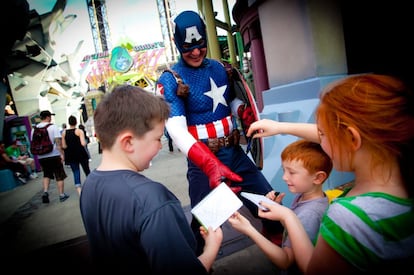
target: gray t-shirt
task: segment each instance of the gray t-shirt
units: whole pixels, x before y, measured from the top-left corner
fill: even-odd
[[[291,206],[291,208],[299,218],[304,228],[313,244],[315,244],[317,239],[320,226],[322,218],[329,204],[329,201],[326,195],[322,198],[304,201],[300,201],[302,194],[296,196]],[[295,263],[286,270],[281,270],[279,275],[283,275],[287,274],[292,275],[303,274]],[[286,230],[285,229],[283,236],[282,247],[291,247],[291,243]]]
[[[296,196],[292,204],[291,208],[299,218],[311,241],[315,244],[319,230],[322,218],[328,206],[329,202],[327,196],[321,198],[305,201],[299,201],[302,195],[302,194]],[[291,243],[285,230],[282,243],[282,247],[291,247]]]

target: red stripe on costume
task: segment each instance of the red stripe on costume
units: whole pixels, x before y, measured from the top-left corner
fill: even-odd
[[[230,133],[230,129],[229,122],[227,119],[227,118],[223,118],[225,119],[222,119],[222,123],[224,128],[224,132],[227,137]]]
[[[198,136],[198,134],[196,126],[189,126],[187,127],[190,134],[197,140],[199,139]]]
[[[214,138],[226,136],[230,135],[233,129],[232,119],[232,115],[222,119],[211,123],[209,123],[202,125],[196,125],[188,126],[188,130],[191,135],[196,139],[201,139]]]
[[[206,126],[207,134],[208,132],[208,137],[211,138],[217,137],[217,133],[215,127],[213,123],[209,123],[204,126]]]

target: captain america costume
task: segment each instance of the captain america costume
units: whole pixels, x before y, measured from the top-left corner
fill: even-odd
[[[207,39],[204,23],[197,13],[190,11],[184,11],[174,21],[175,30],[174,35],[176,45],[181,54],[180,60],[169,70],[162,73],[157,83],[156,94],[162,95],[170,105],[171,111],[166,127],[177,147],[187,156],[188,164],[187,178],[189,183],[189,194],[192,208],[224,179],[236,194],[241,190],[260,194],[266,194],[273,189],[255,164],[246,154],[238,143],[221,147],[213,154],[205,144],[211,140],[229,137],[237,129],[236,118],[243,103],[235,94],[231,88],[227,72],[223,64],[215,60],[204,57],[199,66],[190,66],[182,56],[187,53],[197,52],[207,47]],[[177,74],[189,88],[188,96],[177,95],[178,84]],[[246,199],[241,198],[253,215],[257,217],[257,207]],[[194,231],[197,235],[198,227],[193,226]],[[263,220],[264,225],[272,222]]]
[[[170,118],[167,123],[167,129],[177,146],[183,153],[188,152],[187,147],[198,140],[203,142],[209,138],[217,138],[228,136],[237,127],[234,114],[232,114],[231,106],[241,102],[230,89],[227,74],[222,64],[214,60],[205,58],[201,67],[196,68],[188,67],[182,59],[176,64],[172,68],[190,88],[189,96],[184,99],[176,95],[177,85],[175,77],[170,73],[163,73],[157,83],[158,93],[163,94],[171,109]],[[246,191],[264,194],[272,190],[263,175],[243,151],[240,146],[220,148],[216,155],[221,161],[221,158],[225,160],[224,164],[243,178],[242,182],[236,184]],[[189,170],[187,174],[191,204],[192,208],[211,191],[207,176],[189,159]],[[183,128],[176,125],[181,124],[185,117],[187,133],[183,133]],[[182,136],[190,134],[193,139],[187,137],[184,145]],[[257,212],[257,208],[253,207],[253,211]],[[236,156],[237,163],[232,156]]]
[[[233,128],[233,125],[216,125],[217,129],[209,129],[205,131],[204,125],[208,125],[213,121],[218,121],[230,115],[230,107],[228,102],[234,99],[234,95],[231,95],[228,86],[228,79],[223,67],[220,63],[214,60],[205,59],[201,67],[196,68],[188,67],[182,59],[171,68],[179,74],[185,83],[190,86],[190,92],[188,97],[183,100],[176,94],[177,84],[175,79],[172,74],[162,74],[158,83],[158,88],[164,87],[164,97],[171,105],[171,117],[180,116],[185,116],[188,124],[191,130],[192,134],[201,139],[212,138],[229,134]],[[200,125],[198,131],[194,129],[196,125]],[[192,114],[187,117],[186,113]],[[214,133],[215,130],[219,132]]]

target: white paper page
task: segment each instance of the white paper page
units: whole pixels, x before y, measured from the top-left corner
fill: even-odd
[[[210,225],[215,231],[219,227],[233,214],[242,207],[243,203],[242,202],[227,185],[227,184],[223,182],[209,193],[209,194],[192,209],[191,212],[197,219],[207,230]]]
[[[240,195],[248,199],[254,203],[261,209],[264,211],[268,211],[269,209],[260,205],[260,202],[266,202],[270,204],[275,204],[277,203],[263,195],[246,192],[241,192]]]

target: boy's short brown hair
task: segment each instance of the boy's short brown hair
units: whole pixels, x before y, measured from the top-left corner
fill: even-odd
[[[162,97],[156,96],[145,90],[139,87],[128,85],[121,85],[114,88],[110,93],[106,94],[102,100],[98,105],[94,113],[94,124],[96,135],[101,145],[102,149],[112,147],[118,134],[126,130],[132,131],[136,136],[140,137],[149,131],[153,129],[156,123],[164,121],[168,119],[170,111],[169,105]]]

